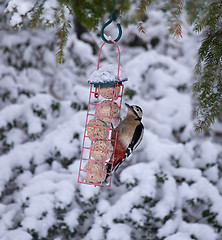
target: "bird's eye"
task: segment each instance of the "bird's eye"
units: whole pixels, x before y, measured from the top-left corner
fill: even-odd
[[[142,113],[142,109],[138,106],[136,106],[135,109],[135,111],[140,112]]]

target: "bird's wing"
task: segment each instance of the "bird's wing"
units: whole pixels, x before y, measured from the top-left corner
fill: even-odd
[[[136,129],[133,136],[132,140],[128,147],[127,146],[125,157],[128,157],[132,152],[139,144],[141,141],[143,137],[144,127],[142,123],[140,123],[136,128]]]

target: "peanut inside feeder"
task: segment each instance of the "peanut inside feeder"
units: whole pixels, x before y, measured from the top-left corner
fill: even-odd
[[[100,119],[106,122],[114,122],[115,120],[119,115],[119,107],[117,103],[110,100],[105,100],[100,104],[98,105],[96,113]]]
[[[96,138],[101,139],[106,139],[108,138],[109,130],[107,124],[99,119],[93,119],[89,121],[86,127],[87,135],[92,141],[96,140]]]
[[[108,99],[112,99],[114,94],[115,94],[116,88],[114,87],[105,87],[100,89],[100,93],[102,97]],[[119,95],[120,91],[120,86],[118,86],[118,89],[116,94]]]
[[[103,162],[101,162],[91,161],[87,163],[84,168],[84,173],[83,175],[86,182],[97,184],[102,184],[102,182],[104,182],[106,178],[107,172],[106,168]]]
[[[103,140],[97,140],[93,142],[92,146],[91,155],[95,160],[104,161],[110,158],[112,154],[113,150],[113,148],[111,143],[109,140],[108,142]]]

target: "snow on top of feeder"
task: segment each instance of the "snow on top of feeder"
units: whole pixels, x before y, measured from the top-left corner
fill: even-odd
[[[128,79],[126,75],[124,70],[120,67],[119,74],[119,80],[117,80],[118,67],[117,65],[113,65],[109,64],[111,65],[106,65],[93,72],[89,78],[88,82],[91,84],[106,83],[120,83],[124,81],[127,81]]]

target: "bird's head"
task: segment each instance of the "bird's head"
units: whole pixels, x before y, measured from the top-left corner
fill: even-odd
[[[142,118],[142,114],[143,114],[142,110],[139,106],[135,105],[131,105],[131,107],[129,104],[125,103],[126,107],[127,105],[128,110],[128,114],[136,116],[138,119],[139,120],[143,119]]]

